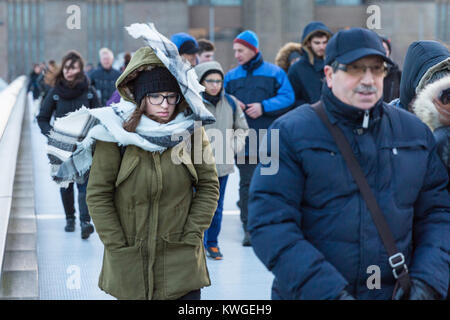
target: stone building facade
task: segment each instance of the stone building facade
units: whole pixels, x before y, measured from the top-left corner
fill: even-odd
[[[78,50],[88,63],[98,64],[98,50],[105,46],[110,48],[116,53],[136,50],[142,43],[129,37],[124,27],[134,22],[142,22],[151,21],[155,23],[159,31],[169,37],[175,32],[187,31],[197,37],[209,37],[212,20],[214,28],[214,39],[217,49],[216,57],[226,71],[235,65],[232,47],[232,41],[239,32],[248,28],[253,30],[260,36],[260,45],[264,58],[272,63],[279,48],[288,41],[300,41],[302,31],[305,25],[314,20],[320,20],[327,24],[333,32],[350,27],[367,27],[373,12],[367,9],[372,5],[376,5],[379,11],[379,29],[374,30],[392,39],[393,51],[393,59],[402,66],[407,47],[412,41],[423,39],[434,39],[450,44],[450,0],[383,0],[379,1],[361,0],[164,0],[77,0],[73,1],[55,0],[0,0],[0,62],[0,78],[10,81],[18,75],[29,73],[33,62],[53,60],[60,61],[65,52],[70,49]],[[68,10],[71,5],[78,6],[79,12],[80,29],[69,29],[73,11]]]

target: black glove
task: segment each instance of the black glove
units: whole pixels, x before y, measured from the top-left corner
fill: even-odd
[[[412,279],[411,282],[412,282],[409,294],[405,294],[404,290],[400,286],[393,299],[396,300],[438,300],[441,298],[439,293],[434,290],[434,289],[424,282],[420,280],[416,279]]]
[[[342,290],[339,294],[335,299],[336,300],[355,300],[355,298],[345,290]]]

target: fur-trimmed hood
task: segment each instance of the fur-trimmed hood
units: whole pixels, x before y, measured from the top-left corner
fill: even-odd
[[[437,99],[443,90],[450,88],[450,74],[448,76],[428,85],[421,91],[420,91],[415,100],[412,107],[413,112],[433,131],[443,125],[439,120],[439,115],[433,102],[433,99]]]
[[[400,84],[400,100],[405,109],[408,109],[415,96],[423,89],[432,74],[444,68],[450,68],[450,53],[448,49],[440,43],[436,41],[416,41],[410,45],[406,54],[403,66],[403,71]]]
[[[290,64],[289,57],[292,52],[296,51],[300,54],[303,54],[302,47],[303,46],[299,43],[292,42],[288,42],[281,48],[280,49],[277,54],[275,60],[275,64],[282,68],[287,73],[290,66]]]

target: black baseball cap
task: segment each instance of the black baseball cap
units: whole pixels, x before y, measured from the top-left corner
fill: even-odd
[[[381,40],[377,33],[368,29],[360,28],[351,28],[346,30],[342,30],[333,35],[333,36],[328,42],[325,55],[325,65],[331,65],[334,60],[342,64],[349,64],[364,57],[374,55],[379,56],[386,62],[390,64],[394,64],[391,59],[386,56],[386,53]]]

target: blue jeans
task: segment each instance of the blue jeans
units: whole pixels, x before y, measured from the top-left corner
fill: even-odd
[[[228,178],[228,175],[221,177],[219,177],[220,191],[220,195],[218,201],[218,205],[211,223],[210,227],[205,231],[204,238],[204,243],[205,247],[218,247],[218,236],[220,232],[221,226],[222,217],[225,191]]]

